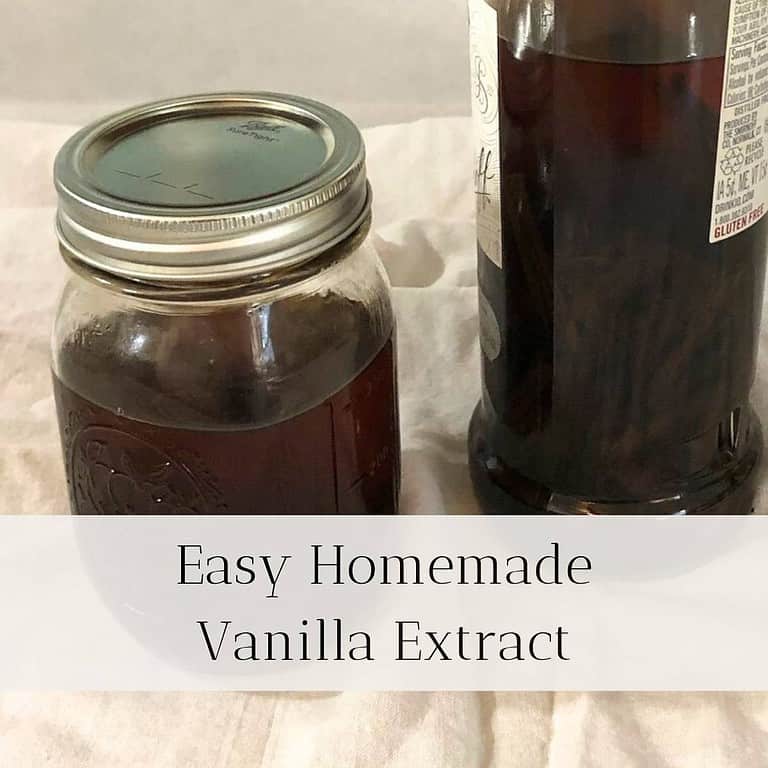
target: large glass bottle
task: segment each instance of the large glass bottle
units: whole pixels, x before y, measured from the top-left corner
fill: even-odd
[[[760,424],[748,401],[755,376],[765,268],[768,157],[764,144],[768,123],[768,0],[538,0],[471,0],[473,96],[478,138],[476,173],[483,392],[470,429],[471,466],[476,489],[486,511],[612,514],[749,513],[762,444]]]

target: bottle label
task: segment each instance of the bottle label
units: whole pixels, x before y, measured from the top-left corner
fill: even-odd
[[[474,172],[477,209],[477,235],[480,248],[497,267],[502,268],[500,180],[501,176],[500,155],[498,90],[498,25],[497,12],[483,0],[469,0],[470,50],[473,125],[475,137],[475,159]]]
[[[726,56],[710,234],[710,243],[720,242],[746,230],[762,219],[768,209],[768,154],[765,147],[768,134],[768,0],[731,0]]]

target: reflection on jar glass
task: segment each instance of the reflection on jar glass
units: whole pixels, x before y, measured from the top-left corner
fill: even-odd
[[[354,125],[336,111],[302,99],[264,94],[230,94],[197,97],[148,105],[106,119],[74,135],[58,155],[55,175],[60,198],[58,229],[62,253],[71,270],[54,329],[53,374],[72,508],[78,514],[363,514],[397,512],[400,466],[394,321],[387,278],[369,239],[371,194],[366,179],[362,138]]]

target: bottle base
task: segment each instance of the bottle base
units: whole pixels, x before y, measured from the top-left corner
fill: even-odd
[[[758,418],[753,414],[742,457],[722,471],[705,478],[700,478],[673,496],[640,500],[605,501],[576,498],[543,486],[504,464],[492,451],[486,440],[482,422],[482,404],[475,409],[471,420],[468,440],[470,472],[476,496],[484,514],[528,515],[534,514],[643,515],[745,515],[754,513],[753,505],[756,492],[763,445],[762,432]]]

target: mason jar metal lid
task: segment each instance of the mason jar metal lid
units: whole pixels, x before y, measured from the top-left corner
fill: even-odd
[[[55,182],[59,197],[57,232],[65,256],[121,278],[157,283],[223,280],[271,272],[307,261],[350,236],[370,214],[371,196],[366,177],[364,144],[358,128],[340,112],[305,98],[269,93],[228,93],[193,96],[151,103],[113,115],[78,132],[61,148],[55,163]]]

